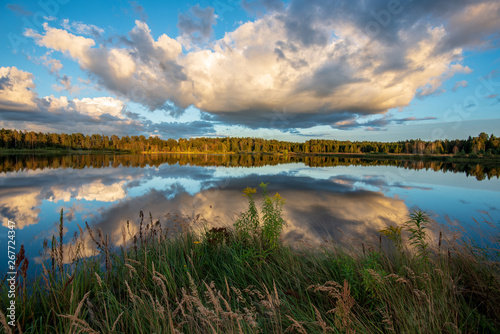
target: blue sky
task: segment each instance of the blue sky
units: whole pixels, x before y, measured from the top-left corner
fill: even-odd
[[[425,140],[463,138],[485,132],[500,135],[500,2],[487,0],[432,1],[390,0],[365,1],[329,0],[294,0],[283,2],[276,0],[223,0],[190,2],[41,0],[37,2],[2,1],[0,8],[1,44],[3,48],[0,54],[0,127],[49,132],[73,132],[127,135],[157,135],[163,138],[206,136],[246,136],[302,141],[312,138],[389,141],[421,138]]]

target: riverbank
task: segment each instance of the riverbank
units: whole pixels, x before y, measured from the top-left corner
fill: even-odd
[[[45,272],[34,280],[26,276],[27,261],[21,251],[16,262],[18,267],[16,325],[24,333],[66,333],[82,331],[88,333],[286,333],[364,333],[385,332],[408,333],[494,333],[500,326],[500,281],[498,252],[440,237],[438,241],[431,241],[428,237],[430,222],[425,214],[417,211],[398,227],[386,227],[371,245],[350,242],[350,246],[342,246],[329,240],[318,246],[300,245],[293,248],[280,242],[272,236],[279,236],[282,199],[279,195],[266,196],[259,217],[253,199],[255,189],[247,188],[244,193],[249,199],[249,209],[231,226],[203,229],[205,223],[199,216],[194,219],[177,216],[172,217],[176,231],[166,229],[162,222],[150,220],[141,213],[138,231],[126,225],[121,228],[122,239],[115,247],[108,236],[88,226],[70,240],[65,240],[62,210],[59,229],[60,234],[47,243],[43,253]],[[8,303],[6,281],[1,286],[1,312],[5,313]],[[16,333],[0,315],[5,327]]]

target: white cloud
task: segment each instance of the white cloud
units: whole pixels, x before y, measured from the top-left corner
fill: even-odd
[[[36,86],[33,82],[33,74],[21,71],[14,67],[0,67],[0,118],[3,127],[27,129],[46,132],[75,132],[75,126],[78,132],[108,134],[126,134],[132,131],[140,131],[145,127],[138,120],[127,118],[125,102],[114,97],[77,98],[71,99],[65,96],[56,97],[52,95],[39,98],[35,90]],[[65,89],[76,90],[71,85],[70,77],[62,76],[60,81],[66,85]]]
[[[34,38],[38,46],[44,46],[60,52],[66,53],[74,59],[85,61],[89,49],[95,45],[94,40],[80,36],[73,35],[65,30],[52,28],[45,22],[43,25],[45,32],[44,36],[31,29],[27,29],[25,32],[25,36]]]
[[[35,104],[34,100],[37,96],[33,90],[36,86],[33,82],[33,76],[31,73],[19,70],[15,67],[0,67],[0,110],[4,109],[22,111],[30,110],[34,108]]]
[[[38,189],[34,187],[17,187],[14,189],[5,189],[0,192],[0,206],[1,210],[0,217],[3,226],[7,227],[8,220],[12,220],[15,222],[18,229],[22,229],[27,226],[37,224],[39,220],[38,216],[40,212],[38,195],[39,195]],[[4,212],[6,208],[8,212]]]
[[[47,111],[55,113],[62,113],[75,112],[91,116],[96,117],[106,114],[120,118],[124,118],[122,111],[124,109],[125,105],[123,101],[110,97],[85,98],[79,99],[69,99],[64,96],[58,98],[51,95],[51,96],[42,98],[42,104],[47,107]]]
[[[33,76],[31,73],[19,70],[15,67],[0,67],[0,109],[4,109],[7,111],[27,111],[40,112],[45,110],[56,113],[67,112],[75,112],[95,117],[105,114],[120,118],[124,118],[122,111],[125,109],[125,103],[121,100],[111,97],[103,97],[75,99],[69,99],[64,96],[58,97],[50,96],[39,98],[35,91],[36,86],[33,82]]]
[[[289,127],[300,127],[306,118],[317,117],[316,122],[331,124],[348,119],[354,114],[363,115],[383,113],[392,108],[406,107],[416,96],[421,97],[442,92],[441,84],[457,73],[470,73],[470,69],[462,64],[463,47],[474,45],[472,41],[486,36],[500,27],[500,21],[491,14],[500,8],[498,1],[466,5],[464,10],[455,10],[438,25],[423,17],[410,17],[414,26],[396,25],[387,31],[397,35],[398,43],[388,42],[389,37],[381,35],[370,39],[350,15],[311,22],[309,29],[320,36],[310,43],[304,43],[304,33],[297,29],[291,34],[292,12],[286,11],[267,15],[256,21],[243,24],[207,49],[198,49],[182,54],[182,36],[175,40],[164,34],[155,41],[146,22],[137,21],[129,34],[130,39],[127,47],[101,45],[97,47],[94,40],[44,25],[45,32],[41,34],[28,30],[26,36],[34,38],[37,44],[67,54],[103,86],[121,96],[147,106],[152,110],[161,108],[168,100],[183,108],[192,105],[219,116],[218,120],[243,124],[258,123],[254,127],[273,127],[267,118],[276,110],[286,109],[291,116]],[[460,21],[467,25],[468,39],[456,44],[453,39],[460,27]],[[485,23],[481,19],[481,15],[486,15]],[[401,20],[407,18],[403,12]]]
[[[105,185],[98,181],[90,184],[83,185],[81,188],[79,188],[77,196],[75,198],[79,200],[83,199],[89,201],[115,202],[126,197],[126,193],[124,189],[124,185],[126,181],[117,182],[111,185]]]

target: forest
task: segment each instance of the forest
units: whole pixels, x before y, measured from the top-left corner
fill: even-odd
[[[193,153],[271,153],[294,154],[367,153],[438,155],[450,155],[489,156],[500,155],[500,138],[483,132],[476,137],[470,137],[466,139],[424,141],[419,139],[414,139],[396,142],[350,141],[315,139],[308,140],[303,143],[245,137],[206,137],[171,139],[164,140],[156,136],[147,137],[143,136],[125,136],[119,137],[115,135],[109,136],[96,134],[86,135],[79,133],[67,134],[47,133],[27,131],[0,129],[0,149],[20,150],[60,149],[67,150],[114,150],[138,152]]]

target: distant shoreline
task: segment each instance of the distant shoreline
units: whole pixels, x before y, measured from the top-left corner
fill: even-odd
[[[288,153],[278,152],[196,152],[189,151],[179,152],[151,151],[141,151],[110,149],[106,149],[98,150],[94,149],[90,150],[56,149],[46,148],[48,149],[0,149],[0,155],[30,154],[37,155],[79,155],[102,154],[112,154],[116,155],[135,154],[158,154],[173,155],[177,154],[188,155],[276,155],[286,157],[316,157],[321,156],[336,157],[347,157],[367,159],[385,159],[408,160],[435,160],[449,162],[485,162],[500,161],[500,156],[489,156],[469,154],[464,155],[442,154],[424,154],[402,153],[346,153],[342,152],[306,153],[296,153],[292,152]]]

